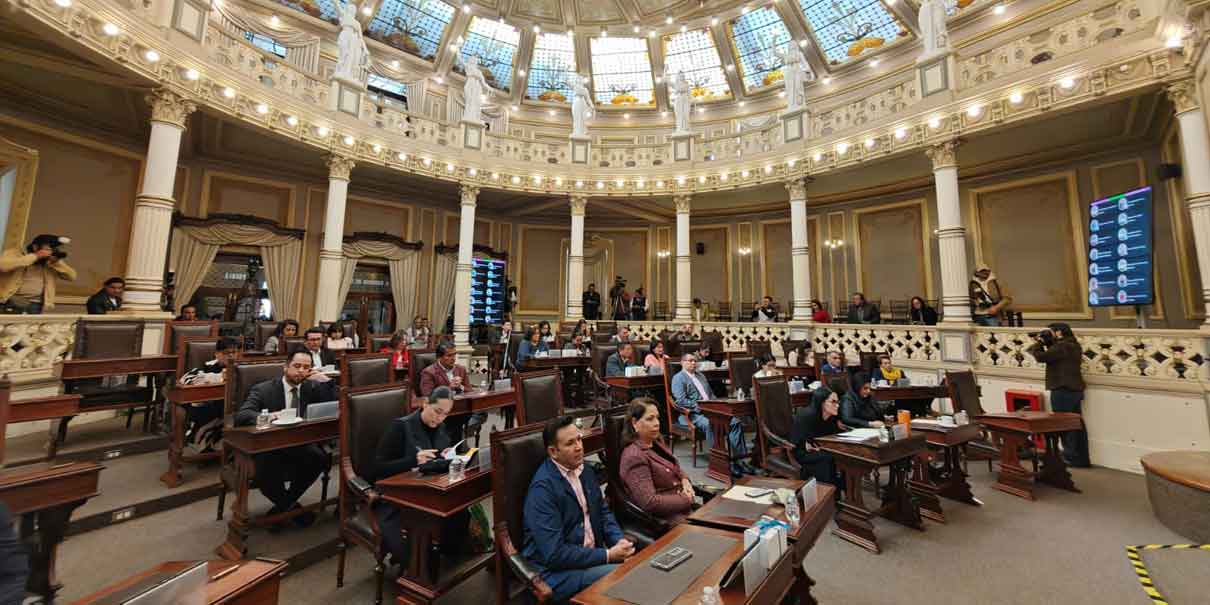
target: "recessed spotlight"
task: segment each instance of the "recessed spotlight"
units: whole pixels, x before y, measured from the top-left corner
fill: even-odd
[[[648,35],[648,37],[655,37],[655,36],[657,32],[654,30],[649,30]]]
[[[664,181],[662,180],[657,180],[655,184],[656,189],[657,188],[663,188],[664,186]]]
[[[478,176],[477,175],[477,168],[473,167],[469,167],[467,170],[467,174],[472,177]]]
[[[879,64],[880,63],[879,59],[871,59],[870,63],[869,64],[871,68],[876,68]]]
[[[741,9],[741,14],[746,15],[751,10],[750,6],[744,5]]]
[[[470,4],[463,4],[461,8],[463,12],[468,14],[471,12],[472,8]]]
[[[907,133],[906,128],[902,127],[898,127],[894,132],[895,139],[904,139]]]
[[[356,140],[351,136],[347,135],[342,138],[344,145],[349,146],[353,146]]]
[[[841,142],[836,145],[836,149],[839,154],[843,155],[847,151],[849,144],[845,142]]]
[[[682,24],[680,27],[680,32],[684,33],[687,32],[687,25]]]
[[[733,64],[729,64],[726,66],[726,70],[729,72],[730,72],[734,71],[735,67]]]
[[[361,13],[366,16],[370,16],[372,14],[372,10],[371,6],[367,3],[362,5],[361,9]]]
[[[666,25],[670,25],[672,24],[674,20],[672,16],[670,15],[666,17],[665,21]]]
[[[830,76],[826,76],[822,78],[822,82],[824,85],[828,85],[831,83],[832,79]]]
[[[642,189],[645,185],[645,180],[641,178],[640,178],[636,181],[635,185],[635,189]]]
[[[813,161],[817,162],[821,161],[822,157],[822,153],[819,152],[815,152],[813,156]]]
[[[711,26],[717,26],[719,22],[719,20],[717,16],[711,18],[710,22]]]
[[[729,179],[729,174],[725,172],[719,174],[719,180],[722,182],[727,182]]]
[[[634,25],[632,29],[633,33],[637,34],[641,32],[641,28],[638,24]]]
[[[663,78],[662,77],[662,76],[657,75],[655,78],[655,82],[657,85],[662,83]]]
[[[436,83],[439,84],[443,84],[444,82],[444,78],[440,76],[437,76],[435,79]]]
[[[780,91],[779,91],[777,96],[780,98],[784,98],[786,93],[785,92],[784,90]]]
[[[263,115],[269,113],[269,108],[267,104],[263,103],[258,103],[255,107],[256,112]]]
[[[184,74],[185,78],[189,80],[194,81],[198,80],[201,74],[195,69],[190,68],[186,70]]]
[[[518,69],[517,72],[519,76],[524,76],[527,74],[526,73],[525,69]]]
[[[805,48],[808,44],[808,40],[806,39],[802,39],[798,41],[798,45],[801,47]]]
[[[423,165],[427,168],[432,166],[432,159],[427,157],[422,160]]]
[[[967,115],[972,118],[977,118],[981,114],[982,110],[982,106],[976,104],[969,107],[967,111]]]
[[[935,129],[939,127],[941,123],[941,119],[937,116],[929,117],[928,124],[929,127]]]
[[[667,117],[668,113],[667,111],[661,111],[660,115],[662,118]]]
[[[72,3],[72,0],[55,0],[55,4],[63,8],[71,7]]]
[[[397,159],[402,162],[406,162],[408,158],[407,154],[403,152],[399,152],[397,155]]]
[[[515,175],[511,177],[511,180],[512,184],[516,185],[520,184],[521,180],[519,176]]]
[[[447,162],[446,167],[447,172],[452,173],[454,172],[456,167],[453,163],[448,163]]]
[[[562,186],[564,181],[562,177],[558,175],[555,179],[555,182],[556,186]]]
[[[501,175],[497,172],[492,172],[491,176],[492,180],[494,180],[498,181]]]
[[[744,107],[746,105],[746,101],[741,100],[741,101],[738,102],[738,106],[740,107]]]
[[[741,178],[748,178],[750,175],[750,171],[746,169],[742,170],[740,174]]]
[[[567,29],[566,35],[569,37],[574,37],[575,33],[573,29],[569,29],[568,31]]]
[[[400,62],[397,60],[392,60],[390,64],[392,68],[393,69],[398,70],[400,67]]]
[[[1009,101],[1014,104],[1020,104],[1023,100],[1023,94],[1019,92],[1012,92],[1009,97]]]
[[[330,129],[325,126],[320,126],[316,128],[316,134],[320,137],[326,137],[330,134]]]
[[[375,154],[380,153],[382,148],[380,144],[373,144],[372,146],[372,150]]]
[[[535,34],[537,34],[541,32],[541,28],[539,25],[535,24],[532,29]]]
[[[698,113],[705,113],[706,109],[707,108],[703,106],[699,106],[698,109]]]
[[[797,163],[797,159],[795,158],[791,158],[787,160],[787,167],[791,169],[793,169]]]
[[[121,30],[118,26],[112,23],[106,22],[102,27],[102,31],[107,35],[111,36],[115,36],[119,34]]]
[[[686,181],[686,177],[684,176],[677,176],[676,179],[677,184],[682,186],[684,185]]]
[[[1006,12],[1006,8],[1003,4],[999,4],[994,7],[993,11],[995,15],[1002,15]]]
[[[597,181],[596,184],[596,188],[599,190],[604,189],[605,185],[606,184],[602,181]]]
[[[292,116],[287,116],[286,121],[287,124],[292,127],[297,126],[298,120],[296,117],[291,115]]]
[[[532,180],[535,185],[540,185],[542,181],[542,177],[539,175],[532,175]]]
[[[1065,89],[1069,89],[1073,88],[1075,84],[1075,80],[1071,77],[1066,77],[1060,80],[1060,86]]]
[[[616,186],[619,188],[623,188],[625,184],[625,181],[620,178],[615,181]]]
[[[150,62],[158,62],[160,59],[160,54],[156,51],[152,49],[148,49],[144,54],[145,59]]]
[[[230,87],[225,87],[222,92],[223,96],[229,99],[235,97],[235,90]]]
[[[515,112],[519,110],[518,106],[516,105],[512,105],[511,108],[512,111]]]
[[[699,184],[705,184],[708,178],[704,175],[699,175],[698,180]]]
[[[600,34],[600,37],[605,38],[609,36],[608,31],[606,28],[602,27]]]
[[[585,182],[581,180],[577,180],[575,183],[576,188],[583,188]]]
[[[1168,48],[1180,48],[1182,45],[1181,35],[1174,35],[1169,37],[1165,41],[1165,46]]]
[[[556,115],[556,111],[553,109],[548,110],[548,116],[554,117]]]
[[[866,149],[867,148],[872,148],[875,146],[876,142],[874,138],[867,138],[865,142]]]
[[[272,15],[269,20],[270,25],[273,27],[280,27],[281,23],[280,18],[276,15]]]

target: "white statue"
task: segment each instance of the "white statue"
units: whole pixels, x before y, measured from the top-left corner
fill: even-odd
[[[816,77],[808,62],[796,44],[787,43],[785,49],[780,49],[775,51],[783,63],[782,69],[784,86],[787,94],[787,112],[801,108],[805,103],[806,97],[804,88],[806,84],[814,81]]]
[[[923,47],[920,59],[924,60],[950,51],[950,46],[946,23],[946,8],[944,0],[923,0],[918,12],[918,21]]]
[[[571,106],[571,111],[573,123],[572,137],[587,137],[586,121],[591,115],[592,101],[588,90],[583,78],[577,75],[573,78],[573,98]]]
[[[671,100],[673,107],[675,118],[674,134],[687,134],[691,132],[689,126],[691,107],[693,101],[690,84],[686,78],[683,71],[679,71],[670,91],[673,95]]]
[[[340,25],[341,29],[337,41],[339,54],[333,78],[364,87],[370,63],[370,57],[362,35],[362,27],[357,17],[357,7],[350,1],[345,3],[340,12]]]
[[[464,110],[462,120],[468,122],[483,123],[482,110],[483,97],[487,89],[487,85],[485,77],[479,66],[479,60],[477,56],[471,55],[464,62],[464,69],[466,76],[463,93]]]

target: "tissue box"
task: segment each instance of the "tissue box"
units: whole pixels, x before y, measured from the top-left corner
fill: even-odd
[[[646,368],[642,366],[630,366],[625,368],[625,377],[634,377],[646,375]]]

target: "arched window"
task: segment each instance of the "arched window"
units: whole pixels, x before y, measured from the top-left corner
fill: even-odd
[[[654,105],[654,84],[647,42],[644,38],[595,37],[590,39],[593,79],[592,86],[596,102],[602,105]]]
[[[573,37],[566,34],[552,33],[540,33],[536,39],[527,81],[526,98],[554,102],[570,102],[572,95],[572,84],[577,76]]]

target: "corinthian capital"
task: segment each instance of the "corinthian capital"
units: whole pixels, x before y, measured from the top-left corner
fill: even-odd
[[[960,143],[959,139],[953,139],[928,147],[924,150],[926,154],[932,162],[934,170],[944,168],[957,166],[956,151]]]
[[[581,195],[572,195],[569,200],[570,209],[573,216],[585,216],[587,200],[587,196]]]
[[[476,186],[467,184],[463,184],[460,189],[461,199],[461,205],[465,205],[474,206],[477,201],[477,196],[479,192],[479,188]]]
[[[785,187],[788,192],[790,201],[801,200],[805,200],[807,196],[807,186],[810,180],[806,178],[795,178],[785,182]]]
[[[1185,78],[1171,83],[1167,86],[1166,91],[1169,98],[1173,104],[1177,115],[1200,108],[1195,84],[1192,78]]]
[[[328,155],[326,163],[329,169],[329,178],[336,179],[349,180],[351,171],[355,164],[354,160],[346,156],[338,155]]]
[[[676,195],[673,199],[677,213],[690,213],[691,195]]]
[[[184,129],[187,117],[196,110],[196,106],[193,102],[166,88],[159,88],[147,95],[147,101],[152,110],[151,121],[172,124]]]

